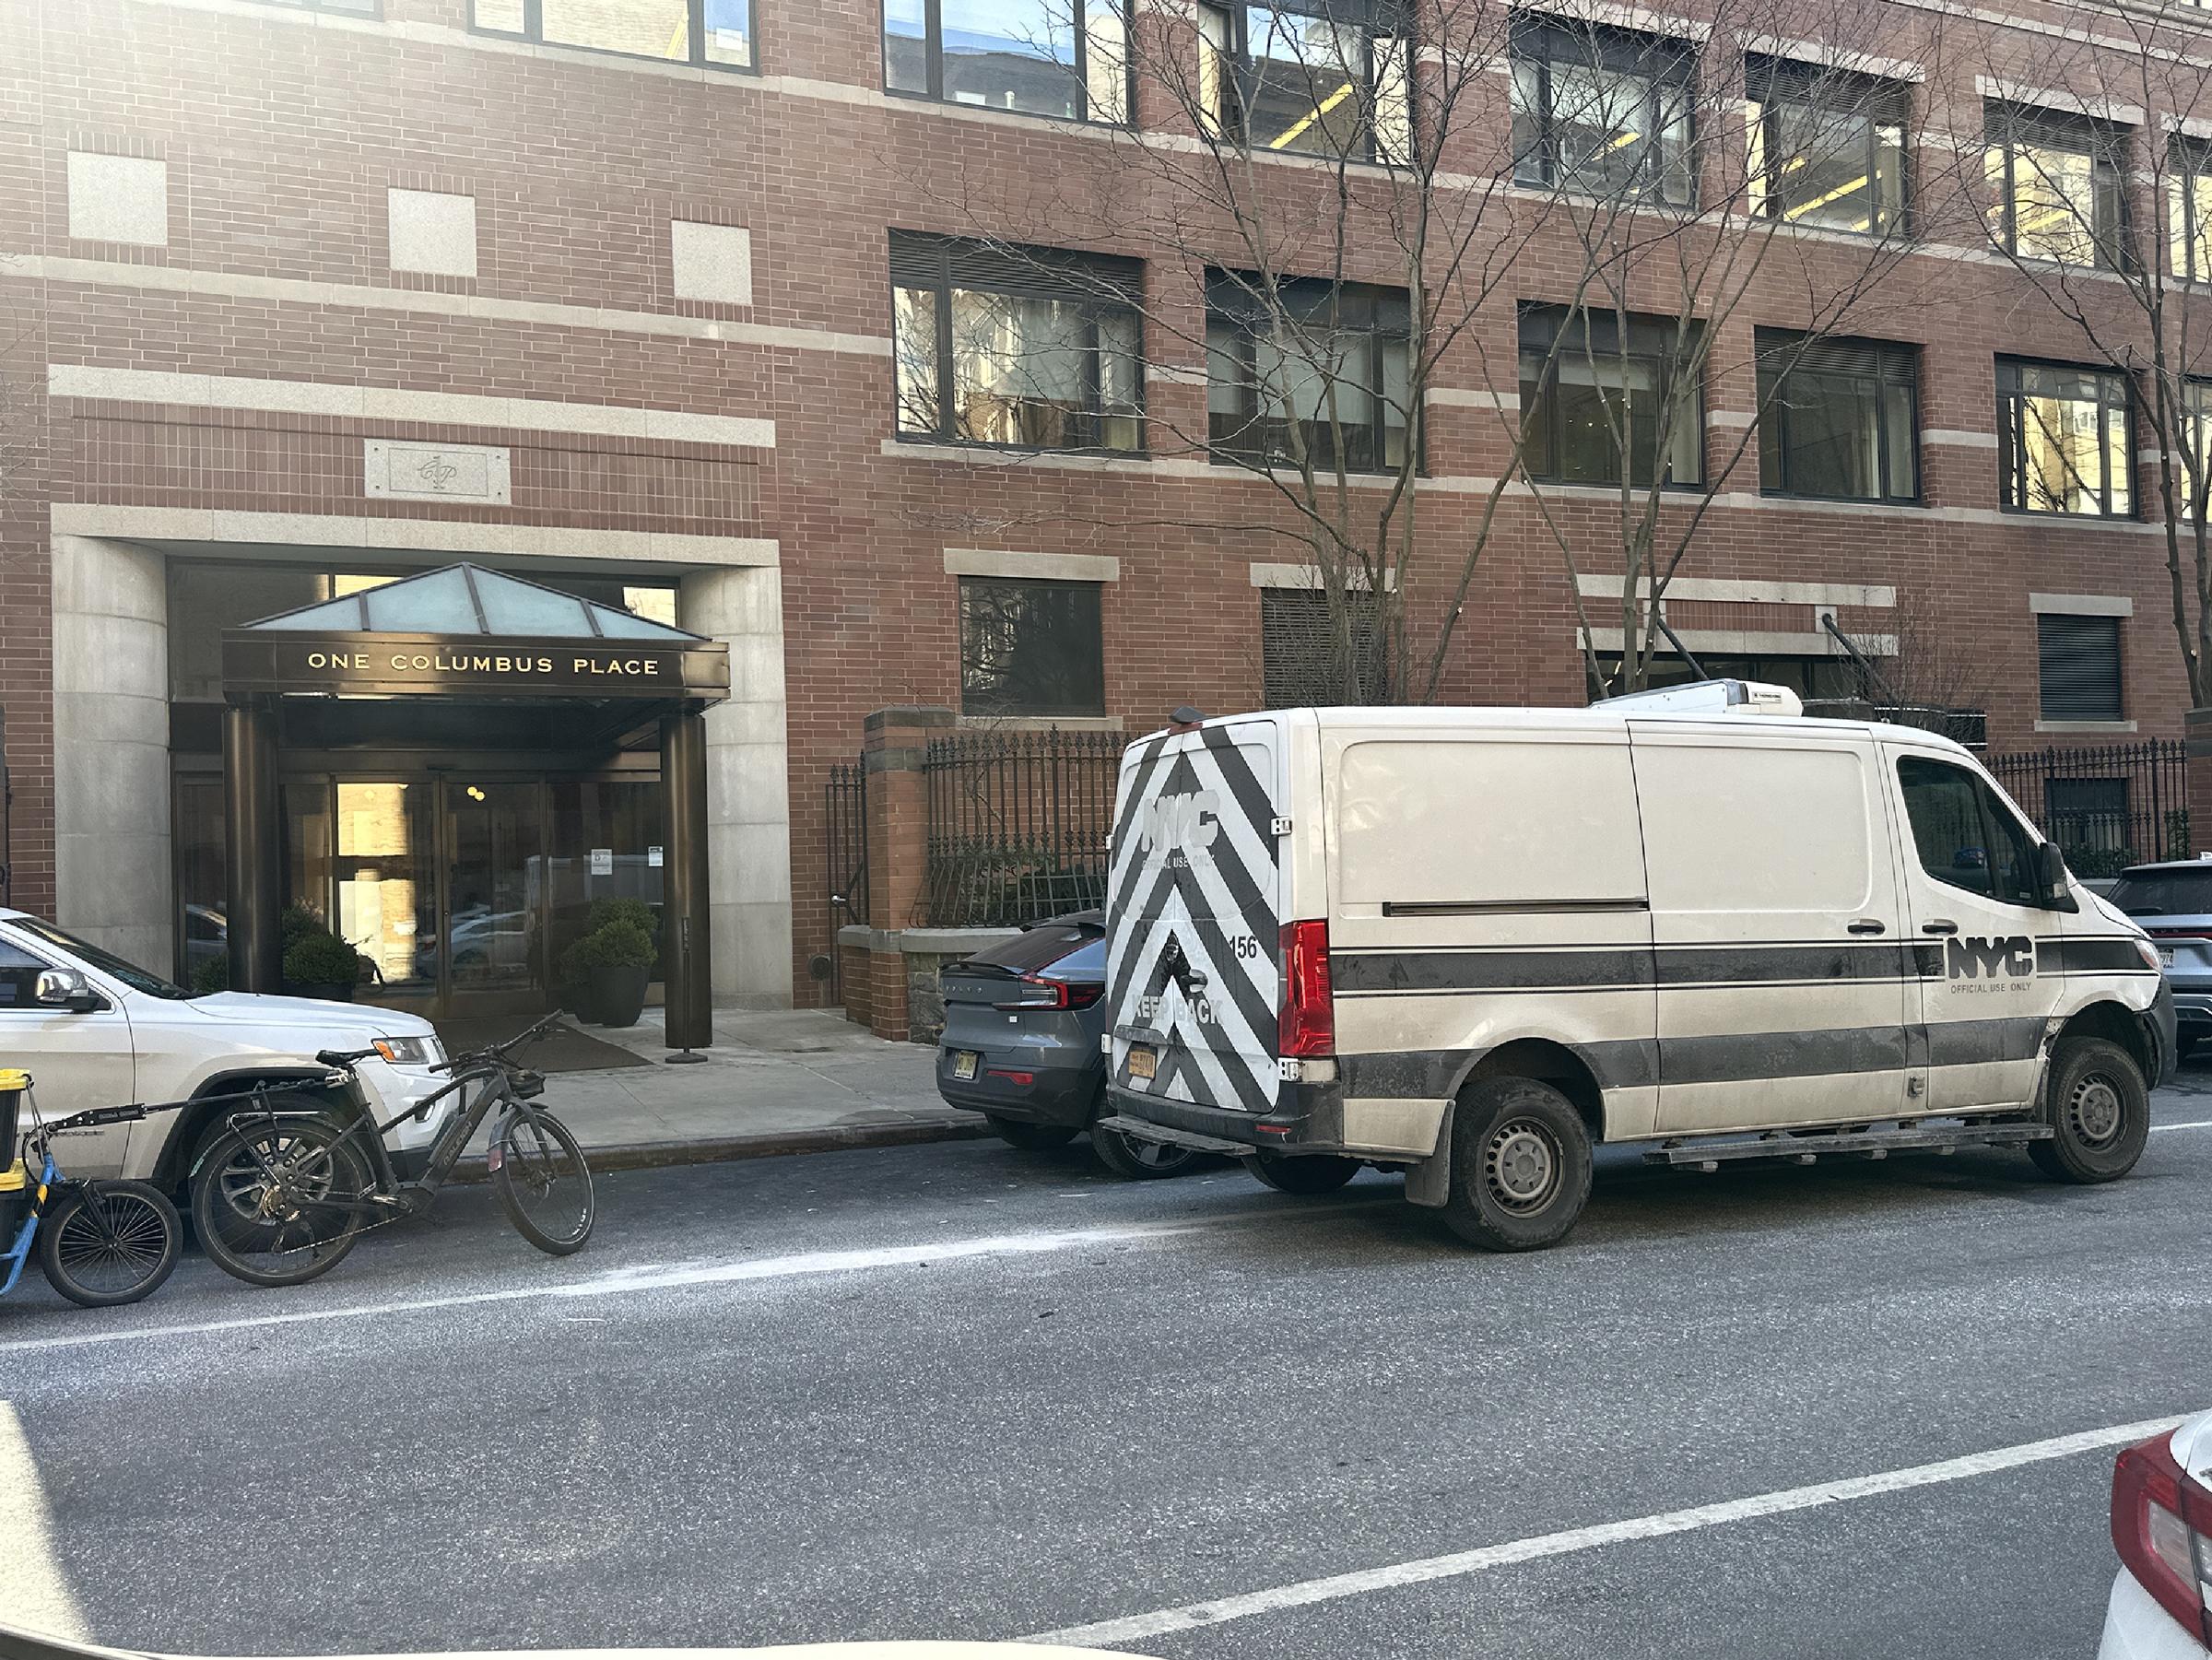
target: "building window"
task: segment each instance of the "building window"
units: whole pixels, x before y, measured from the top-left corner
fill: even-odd
[[[1857,340],[1807,340],[1799,335],[1758,331],[1761,488],[1766,493],[1859,500],[1917,500],[1916,347]]]
[[[1136,305],[1141,270],[1136,262],[1043,250],[1010,248],[893,231],[891,241],[898,432],[901,437],[1032,449],[1137,452],[1143,448],[1141,331]]]
[[[2172,140],[2169,151],[2170,169],[2166,182],[2170,273],[2177,279],[2194,282],[2212,281],[2212,145],[2178,135]]]
[[[1272,6],[1199,5],[1199,113],[1211,131],[1257,149],[1308,152],[1360,159],[1406,160],[1410,158],[1409,55],[1406,18],[1396,0],[1278,0]]]
[[[1558,483],[1618,484],[1623,480],[1622,455],[1629,457],[1628,480],[1635,485],[1695,485],[1702,481],[1702,401],[1697,386],[1683,383],[1697,345],[1689,326],[1674,320],[1630,316],[1624,336],[1613,312],[1569,312],[1560,306],[1524,305],[1520,316],[1520,395],[1524,423],[1524,468],[1533,478]]]
[[[1517,182],[1606,197],[1651,196],[1686,206],[1695,191],[1691,146],[1692,50],[1677,41],[1598,25],[1575,25],[1516,18],[1511,35],[1512,137]]]
[[[2013,511],[2123,517],[2133,514],[2130,402],[2125,377],[2119,372],[2000,358],[1995,364],[2004,506]]]
[[[971,106],[1118,124],[1127,124],[1132,98],[1128,48],[1130,0],[884,0],[885,84],[890,91]]]
[[[1903,228],[1907,196],[1903,136],[1911,95],[1902,85],[1820,66],[1758,57],[1747,60],[1750,204],[1754,212],[1783,220],[1853,232],[1884,233]]]
[[[752,0],[472,0],[472,20],[476,29],[545,42],[660,60],[737,69],[757,68]]]
[[[1992,198],[1989,207],[1991,230],[2002,247],[2012,253],[2084,266],[2118,267],[2124,242],[2124,199],[2123,175],[2126,151],[2126,130],[2080,116],[1991,102],[1985,109],[1985,173]]]
[[[2181,385],[2183,453],[2177,481],[2183,493],[2177,505],[2183,517],[2194,520],[2206,513],[2207,501],[2212,499],[2212,381],[2189,377]]]
[[[2118,722],[2124,719],[2124,708],[2119,617],[2039,614],[2040,719],[2050,722]]]
[[[966,578],[959,583],[962,712],[970,716],[1098,715],[1104,713],[1103,659],[1100,590],[1096,583]]]
[[[1404,291],[1315,279],[1290,279],[1277,283],[1273,304],[1255,276],[1209,273],[1207,325],[1208,430],[1215,461],[1298,465],[1300,459],[1323,471],[1377,472],[1402,467],[1407,456],[1410,308]]]
[[[1272,709],[1341,705],[1345,689],[1333,665],[1332,620],[1326,595],[1318,588],[1268,588],[1261,591],[1262,659],[1265,706]],[[1344,618],[1352,635],[1359,702],[1372,704],[1386,701],[1387,661],[1381,607],[1372,594],[1348,590],[1343,596]]]

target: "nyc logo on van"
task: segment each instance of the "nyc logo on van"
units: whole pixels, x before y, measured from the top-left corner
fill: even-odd
[[[1140,853],[1164,852],[1170,863],[1187,863],[1193,854],[1210,849],[1219,833],[1219,798],[1218,793],[1208,788],[1197,792],[1155,797],[1145,804],[1140,825]]]
[[[1995,937],[1968,936],[1949,938],[1946,947],[1946,971],[1949,981],[2019,981],[2032,978],[2036,971],[2034,941],[2027,936]]]

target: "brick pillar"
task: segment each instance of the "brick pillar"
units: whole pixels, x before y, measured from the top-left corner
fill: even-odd
[[[867,779],[867,828],[868,915],[877,943],[869,951],[868,1024],[877,1037],[903,1041],[910,1035],[905,966],[898,935],[916,920],[923,893],[926,854],[927,803],[924,765],[928,741],[949,733],[958,723],[953,710],[935,706],[899,706],[872,712],[865,719],[861,760]]]
[[[2188,781],[2189,838],[2185,857],[2212,850],[2212,708],[2190,709],[2185,717]]]

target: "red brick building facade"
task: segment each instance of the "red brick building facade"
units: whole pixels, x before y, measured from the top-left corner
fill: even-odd
[[[1263,595],[1301,581],[1266,482],[1156,441],[1138,453],[1027,454],[900,437],[890,259],[894,231],[1039,241],[1038,182],[1101,179],[1128,130],[888,91],[879,0],[654,6],[469,0],[0,0],[0,272],[7,393],[0,416],[0,698],[13,799],[13,901],[161,965],[187,961],[188,904],[211,904],[205,826],[208,631],[374,579],[464,559],[636,604],[732,644],[734,697],[711,718],[716,994],[727,999],[814,998],[807,959],[825,948],[822,781],[879,706],[963,703],[962,579],[1096,590],[1102,707],[1067,720],[1146,730],[1176,703],[1225,712],[1264,697]],[[1670,621],[1692,649],[1723,660],[1836,660],[1822,612],[1880,659],[1937,636],[1955,689],[1985,708],[1992,748],[2180,734],[2186,702],[2155,510],[2097,518],[2006,511],[1996,412],[1999,358],[2083,359],[2031,283],[1938,221],[1900,271],[1883,336],[1914,349],[1918,485],[1911,501],[1812,501],[1760,491],[1757,444],[1714,501],[1671,594]],[[1443,688],[1449,700],[1556,703],[1585,695],[1574,599],[1560,555],[1524,491],[1509,492],[1471,588]],[[2135,12],[2017,1],[2021,17],[1937,50],[1938,6],[1882,6],[1884,42],[1926,127],[1947,126],[1978,161],[1994,41],[2032,65],[2043,41]],[[1427,401],[1420,535],[1453,546],[1512,458],[1472,341],[1454,347]],[[1818,246],[1718,324],[1735,344],[1703,391],[1708,457],[1750,421],[1752,331],[1796,326]],[[2114,619],[2121,678],[2110,718],[2065,719],[2038,676],[2042,616]],[[1149,430],[1205,430],[1209,387],[1192,336],[1140,343]],[[1194,275],[1130,234],[1127,206],[1054,240],[1134,262],[1153,305],[1205,306]],[[1493,300],[1480,356],[1512,362],[1519,302],[1564,300],[1572,261],[1541,235]],[[1552,500],[1568,535],[1604,546],[1614,492],[1565,487]],[[2114,122],[2108,88],[2033,88],[2042,106]],[[2156,26],[2162,51],[2212,58],[2212,18]],[[1133,28],[1189,32],[1195,10],[1136,0]],[[2181,108],[2127,115],[2147,144],[2196,123]],[[1142,135],[1164,119],[1141,81],[1132,125]],[[1602,559],[1584,566],[1584,595],[1607,605]],[[1492,124],[1503,141],[1511,81],[1498,73]],[[944,8],[888,0],[919,30]],[[559,42],[568,28],[630,53]],[[1616,6],[1621,27],[1668,22]]]

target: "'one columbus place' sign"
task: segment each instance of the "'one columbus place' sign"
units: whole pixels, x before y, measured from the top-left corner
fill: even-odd
[[[224,679],[227,691],[384,695],[411,693],[464,697],[726,697],[728,686],[727,652],[717,642],[681,644],[640,641],[528,638],[499,639],[366,633],[320,634],[233,630],[224,640]]]

